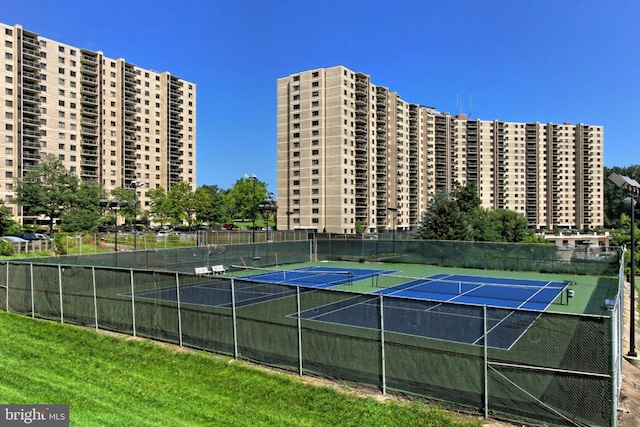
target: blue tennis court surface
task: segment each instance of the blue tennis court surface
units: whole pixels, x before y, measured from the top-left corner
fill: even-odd
[[[352,284],[355,281],[371,278],[373,274],[390,274],[395,271],[389,270],[379,270],[329,267],[305,267],[288,270],[283,270],[267,271],[260,273],[239,277],[237,279],[245,281],[261,282],[282,284],[316,288],[328,288],[336,286]]]
[[[558,298],[567,287],[569,283],[561,282],[501,278],[478,276],[438,274],[428,277],[414,280],[377,291],[376,294],[467,304],[506,308],[542,311],[546,310],[550,304]]]
[[[384,298],[383,304],[385,332],[390,332],[478,346],[483,346],[486,338],[488,347],[508,350],[522,337],[538,318],[541,313],[533,311],[519,311],[500,308],[486,307],[486,334],[485,336],[484,307],[472,305],[454,304],[423,300],[396,298]],[[300,316],[303,320],[345,325],[381,331],[381,308],[379,296],[362,295],[301,312]]]

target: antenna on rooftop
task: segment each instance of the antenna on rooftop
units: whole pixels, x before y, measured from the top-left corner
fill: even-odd
[[[470,101],[468,117],[470,119],[472,116],[472,97],[470,94]]]
[[[460,108],[458,94],[456,94],[456,117],[460,112]]]

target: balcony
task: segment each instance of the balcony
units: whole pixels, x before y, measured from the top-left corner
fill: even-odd
[[[97,78],[94,77],[86,74],[82,74],[81,77],[83,84],[88,82],[89,83],[97,84]]]
[[[27,34],[23,32],[22,38],[23,44],[24,45],[30,45],[30,46],[39,48],[40,46],[39,40],[35,37]]]
[[[28,68],[34,70],[40,70],[40,62],[31,60],[23,59],[22,63],[25,70]]]
[[[81,62],[91,64],[97,64],[98,60],[97,61],[97,56],[86,54],[88,53],[82,53],[80,57]]]
[[[81,70],[82,73],[97,75],[98,74],[98,70],[96,66],[84,65],[82,65]]]
[[[27,79],[39,81],[41,78],[39,73],[36,73],[28,71],[23,71],[22,76]]]

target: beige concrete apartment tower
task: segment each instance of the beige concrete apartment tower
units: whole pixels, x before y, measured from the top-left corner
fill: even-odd
[[[137,188],[138,198],[143,209],[149,210],[148,190],[157,187],[168,189],[175,183],[185,181],[195,188],[196,164],[196,86],[169,73],[140,68],[122,59],[110,59],[101,52],[87,50],[42,37],[17,25],[11,26],[0,24],[0,60],[1,64],[0,101],[3,107],[0,123],[0,152],[4,155],[0,167],[0,197],[7,202],[12,199],[14,181],[31,168],[36,167],[44,154],[55,154],[71,172],[75,172],[83,180],[95,180],[103,184],[107,191],[119,187],[133,188],[134,181],[145,185]],[[22,219],[22,212],[14,205],[7,203],[13,209],[16,219]],[[36,218],[23,218],[27,222]]]
[[[523,214],[533,229],[571,228],[588,229],[603,226],[603,154],[604,132],[602,126],[563,124],[520,123],[492,120],[471,119],[464,115],[454,116],[420,104],[409,103],[387,88],[373,84],[368,75],[337,66],[300,72],[277,80],[278,229],[305,229],[338,233],[408,230],[417,226],[433,195],[438,191],[451,191],[457,186],[475,182],[483,207],[491,209],[507,209]]]

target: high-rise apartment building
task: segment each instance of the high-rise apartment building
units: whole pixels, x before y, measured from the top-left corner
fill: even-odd
[[[134,183],[144,183],[143,187],[137,187],[138,197],[143,209],[149,209],[147,190],[158,187],[169,189],[174,183],[185,181],[195,188],[196,159],[196,86],[169,73],[143,69],[121,59],[111,59],[98,52],[75,47],[42,37],[17,25],[11,26],[0,24],[0,103],[2,107],[0,119],[0,197],[7,202],[13,197],[14,183],[47,154],[56,155],[65,166],[84,180],[98,180],[108,191],[118,187],[133,188]],[[7,203],[13,210],[16,218],[22,217],[22,212],[14,205]]]
[[[358,223],[367,231],[410,229],[418,225],[435,191],[452,191],[457,183],[464,185],[475,180],[483,208],[511,210],[523,214],[531,227],[539,229],[574,228],[593,228],[603,225],[603,127],[580,124],[524,123],[471,119],[463,115],[452,116],[430,107],[408,102],[386,87],[374,85],[368,75],[337,66],[306,71],[277,79],[278,229],[305,229],[341,233],[354,233]]]

